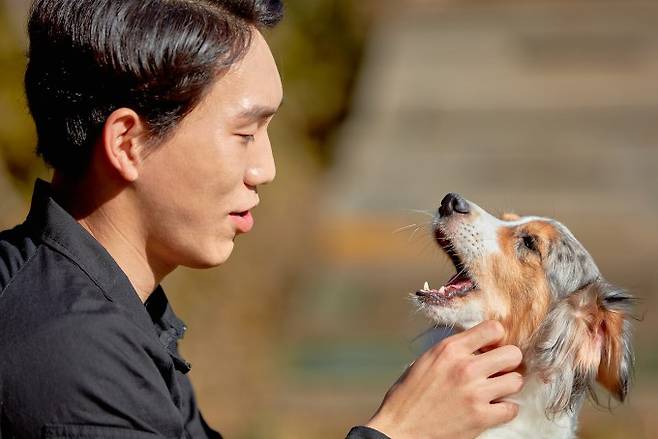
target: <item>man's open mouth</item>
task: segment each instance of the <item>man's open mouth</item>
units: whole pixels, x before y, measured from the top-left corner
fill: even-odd
[[[441,247],[451,260],[456,270],[456,274],[449,279],[446,284],[442,286],[438,289],[430,288],[429,283],[425,282],[423,288],[417,291],[416,295],[421,302],[428,304],[443,304],[456,297],[463,297],[476,288],[477,286],[475,282],[471,277],[469,272],[451,241],[442,234],[437,232],[437,241]]]

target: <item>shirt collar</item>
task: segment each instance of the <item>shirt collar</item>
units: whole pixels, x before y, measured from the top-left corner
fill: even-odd
[[[122,283],[129,282],[126,276],[103,246],[52,198],[52,192],[50,184],[37,178],[33,194],[31,206],[26,222],[30,230],[36,234],[42,241],[58,250],[74,262],[98,285],[109,300],[115,301],[115,290],[126,290],[126,288],[115,288]],[[131,284],[127,291],[134,292]]]
[[[167,349],[176,367],[185,373],[189,371],[192,366],[179,354],[177,343],[179,339],[183,337],[187,329],[185,323],[176,316],[170,305],[163,289],[159,285],[154,292],[149,297],[145,303],[145,307],[156,327],[161,344]]]
[[[174,313],[162,288],[158,285],[144,305],[126,275],[103,246],[66,211],[53,199],[51,185],[43,180],[38,179],[35,184],[30,211],[27,217],[26,224],[29,230],[40,238],[43,242],[64,255],[81,268],[100,289],[107,299],[120,305],[127,311],[131,319],[145,331],[155,331],[161,342],[171,355],[177,368],[184,372],[188,371],[190,366],[177,352],[176,341],[183,336],[186,326]]]

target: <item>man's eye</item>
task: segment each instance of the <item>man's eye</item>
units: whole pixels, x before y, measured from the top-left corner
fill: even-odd
[[[529,235],[524,235],[522,238],[523,245],[528,249],[532,251],[537,251],[536,239],[533,236]]]
[[[244,142],[249,143],[254,141],[255,140],[255,136],[251,134],[238,134],[238,136],[242,138]]]

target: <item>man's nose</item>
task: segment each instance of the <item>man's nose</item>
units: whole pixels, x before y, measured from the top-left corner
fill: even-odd
[[[256,155],[252,158],[253,163],[248,168],[245,177],[245,183],[251,186],[256,187],[260,185],[269,183],[274,180],[276,173],[276,168],[270,141],[268,136],[263,137],[263,143],[259,145],[259,148],[256,148]]]
[[[469,203],[463,198],[459,194],[453,193],[448,193],[443,199],[439,208],[439,215],[442,217],[446,217],[451,215],[455,212],[461,214],[469,214],[471,211]]]

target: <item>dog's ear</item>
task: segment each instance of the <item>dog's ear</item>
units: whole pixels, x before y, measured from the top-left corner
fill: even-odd
[[[593,384],[597,381],[619,400],[623,401],[627,395],[632,371],[633,360],[630,325],[632,298],[626,293],[601,281],[596,281],[561,299],[550,312],[535,335],[534,351],[530,362],[549,386],[548,412],[552,414],[575,409],[588,393],[597,402]]]
[[[520,219],[521,218],[518,214],[509,212],[510,213],[503,213],[500,218],[501,219],[504,221],[516,221]]]
[[[601,357],[597,374],[597,381],[617,399],[623,402],[627,396],[630,384],[634,360],[631,342],[631,324],[633,299],[626,292],[608,284],[599,284],[592,287],[598,289],[597,293],[601,315],[600,333],[601,345]]]

